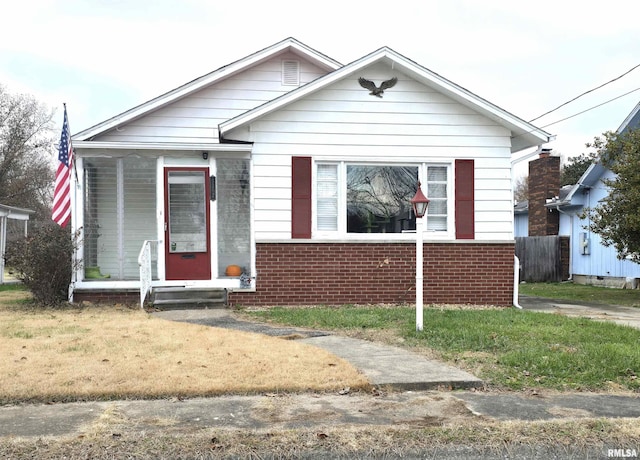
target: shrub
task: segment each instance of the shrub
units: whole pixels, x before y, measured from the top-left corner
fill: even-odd
[[[14,269],[18,277],[32,293],[37,304],[44,306],[54,306],[66,302],[68,298],[68,289],[71,281],[72,271],[78,267],[72,260],[78,237],[72,237],[68,228],[62,228],[52,222],[39,226],[26,238],[15,241],[6,249],[6,265]]]

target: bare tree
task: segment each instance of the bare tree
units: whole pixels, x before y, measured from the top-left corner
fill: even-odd
[[[517,179],[514,184],[514,191],[513,189],[514,197],[514,201],[517,203],[522,202],[528,200],[529,178],[528,176],[524,176]]]
[[[11,94],[0,84],[0,203],[8,205],[33,209],[37,212],[39,218],[49,217],[52,197],[52,186],[54,175],[52,158],[55,142],[52,131],[52,123],[53,111],[30,96],[22,94]]]

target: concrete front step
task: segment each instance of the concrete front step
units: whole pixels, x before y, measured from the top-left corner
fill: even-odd
[[[151,300],[154,307],[163,310],[202,308],[224,308],[227,303],[227,294],[225,289],[206,289],[192,288],[176,287],[174,288],[157,288],[153,290]]]

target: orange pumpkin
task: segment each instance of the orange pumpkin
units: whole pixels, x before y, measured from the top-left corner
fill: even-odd
[[[242,274],[242,270],[240,266],[236,265],[230,265],[228,266],[227,266],[225,271],[225,275],[228,276],[236,277],[241,275]]]

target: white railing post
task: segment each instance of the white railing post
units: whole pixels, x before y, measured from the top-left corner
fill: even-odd
[[[158,241],[152,240],[145,240],[141,249],[138,259],[140,278],[140,300],[141,310],[144,306],[144,302],[147,294],[152,292],[151,282],[152,280],[151,251],[151,243],[155,243]]]
[[[524,308],[519,304],[519,281],[520,262],[518,257],[514,255],[514,273],[513,296],[513,304],[516,308],[520,309]]]

